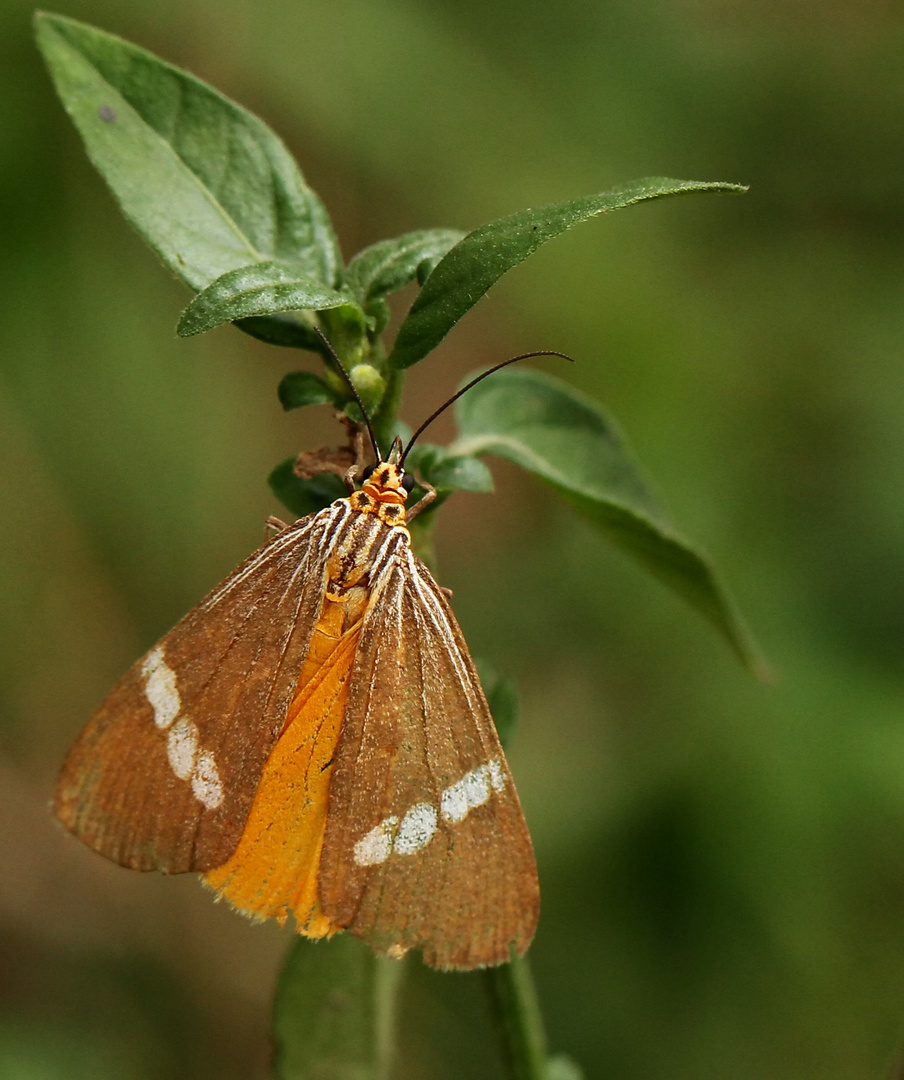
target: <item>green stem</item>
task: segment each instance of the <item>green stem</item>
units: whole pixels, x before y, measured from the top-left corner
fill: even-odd
[[[527,958],[513,955],[510,963],[487,970],[485,975],[510,1076],[514,1080],[547,1080],[548,1066],[546,1036],[535,986]]]
[[[395,1046],[396,1009],[405,961],[376,956],[375,961],[374,990],[375,1080],[389,1080]]]
[[[390,369],[385,373],[386,381],[386,388],[383,399],[377,412],[371,419],[377,441],[381,449],[384,453],[388,452],[394,427],[401,401],[404,373],[396,369]]]

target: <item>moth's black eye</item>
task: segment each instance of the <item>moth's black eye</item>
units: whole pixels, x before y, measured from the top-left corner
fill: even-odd
[[[402,487],[410,494],[415,485],[415,480],[412,474],[405,474],[402,479]]]
[[[368,466],[363,470],[361,478],[362,482],[366,481],[371,477],[377,467],[376,463]]]

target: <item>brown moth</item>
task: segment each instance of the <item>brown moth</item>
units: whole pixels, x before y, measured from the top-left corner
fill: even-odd
[[[257,918],[295,916],[299,932],[317,938],[345,929],[386,955],[420,949],[427,964],[442,969],[468,969],[500,964],[529,947],[538,918],[539,890],[531,841],[479,679],[446,595],[411,549],[404,504],[412,485],[398,439],[387,461],[379,460],[358,490],[282,530],[243,563],[126,674],[85,728],[63,765],[53,809],[66,828],[102,855],[134,870],[200,871],[208,884],[237,908]]]

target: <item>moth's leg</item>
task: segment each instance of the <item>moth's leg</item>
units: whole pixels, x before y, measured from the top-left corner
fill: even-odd
[[[265,524],[265,528],[272,530],[274,535],[288,528],[288,524],[273,515],[267,518]]]
[[[365,459],[363,429],[359,426],[357,426],[354,433],[353,440],[353,447],[355,454],[355,463],[345,472],[344,479],[350,494],[356,490],[355,483],[357,478],[361,473],[364,467]]]
[[[437,496],[437,492],[435,488],[424,480],[419,480],[419,485],[425,489],[425,494],[406,515],[406,520],[410,521],[425,509],[428,505],[434,501]]]

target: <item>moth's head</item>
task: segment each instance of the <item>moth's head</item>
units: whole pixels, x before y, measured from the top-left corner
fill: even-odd
[[[369,466],[364,470],[362,480],[362,490],[377,502],[404,504],[414,485],[414,477],[390,460]]]

